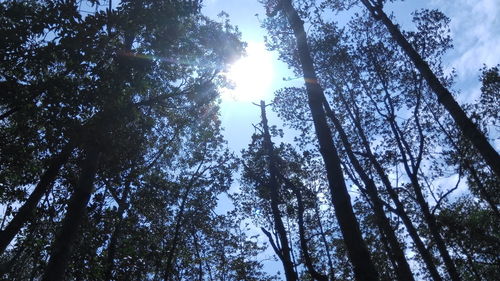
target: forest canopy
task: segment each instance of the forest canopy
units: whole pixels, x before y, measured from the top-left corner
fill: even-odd
[[[462,281],[500,280],[500,160],[499,151],[500,65],[487,65],[475,71],[480,83],[478,98],[464,102],[455,86],[457,74],[447,70],[444,56],[454,47],[449,17],[437,9],[421,9],[411,12],[411,24],[402,26],[387,7],[398,0],[254,0],[267,12],[257,17],[266,34],[265,45],[301,80],[297,86],[284,86],[273,93],[273,99],[254,104],[260,122],[248,129],[254,132],[244,150],[235,152],[225,139],[226,132],[240,128],[223,128],[221,120],[221,93],[235,85],[227,72],[247,53],[241,30],[230,22],[231,15],[223,12],[215,20],[204,14],[204,0],[6,0],[0,2],[0,168],[0,275],[2,280],[288,280],[331,281],[335,280]]]

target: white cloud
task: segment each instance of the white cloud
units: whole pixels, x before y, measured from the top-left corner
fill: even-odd
[[[463,91],[463,100],[469,101],[477,96],[479,87],[478,80],[478,70],[484,64],[491,66],[498,64],[500,56],[500,6],[496,0],[458,0],[454,1],[442,0],[431,0],[430,5],[433,8],[438,8],[451,18],[451,29],[455,47],[453,51],[448,54],[447,59],[447,65],[457,70],[458,74],[458,85]]]

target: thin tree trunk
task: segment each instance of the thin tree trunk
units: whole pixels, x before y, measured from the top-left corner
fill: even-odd
[[[7,118],[18,111],[20,109],[16,107],[13,108],[5,112],[0,115],[0,121]]]
[[[467,259],[468,266],[470,267],[470,270],[476,281],[481,281],[482,279],[480,274],[475,265],[472,255],[469,251],[463,244],[461,241],[459,244],[460,249],[465,255]]]
[[[192,185],[190,184],[183,195],[181,205],[175,219],[176,222],[174,230],[174,234],[169,244],[167,257],[167,261],[166,261],[164,273],[163,273],[165,281],[173,280],[173,275],[172,277],[173,272],[174,260],[176,254],[178,243],[180,233],[184,219],[185,203],[186,205],[188,195]]]
[[[458,145],[454,140],[451,134],[443,125],[436,116],[434,112],[431,111],[435,121],[446,136],[453,147],[456,151],[463,159],[462,161],[465,168],[469,173],[473,181],[476,183],[480,196],[479,196],[482,200],[486,201],[497,217],[500,218],[500,212],[497,207],[497,204],[493,200],[494,197],[489,194],[491,193],[487,190],[482,181],[479,177],[475,168],[471,162],[467,158],[464,152],[460,149]]]
[[[198,281],[203,281],[204,272],[203,271],[203,261],[201,257],[199,246],[198,239],[194,230],[192,234],[193,238],[193,243],[194,245],[196,258],[197,258],[199,263],[198,268],[199,272],[198,273]]]
[[[362,0],[362,2],[374,17],[376,19],[381,21],[386,27],[393,38],[411,60],[437,96],[439,102],[449,113],[466,138],[472,143],[498,178],[500,178],[500,157],[498,153],[488,141],[484,134],[469,118],[448,90],[439,80],[426,62],[411,45],[398,28],[385,13],[380,5],[372,5],[369,0]],[[454,275],[453,279],[459,277]]]
[[[325,250],[327,257],[329,269],[329,280],[331,281],[335,280],[334,268],[329,245],[328,247],[328,243],[321,220],[319,212],[317,202],[315,202],[314,210],[316,215],[318,219],[318,224],[319,226],[322,243],[324,244]]]
[[[274,151],[269,131],[264,101],[261,101],[260,105],[261,109],[261,115],[264,134],[263,133],[264,140],[263,144],[265,151],[268,156],[268,161],[269,179],[268,186],[270,193],[271,201],[270,199],[272,213],[275,226],[281,245],[281,253],[285,274],[287,281],[294,281],[299,279],[294,269],[294,264],[291,258],[291,251],[285,227],[284,226],[278,204],[279,200],[278,187],[278,174],[274,156]]]
[[[400,278],[399,271],[399,266],[396,259],[397,259],[390,246],[388,240],[380,223],[377,223],[377,227],[381,237],[380,239],[389,260],[393,268],[396,273],[395,277],[399,279]],[[370,203],[369,199],[367,197],[366,199],[366,194],[364,194],[365,200],[366,200]],[[389,278],[392,276],[386,272],[387,277]]]
[[[42,176],[39,182],[28,199],[19,210],[16,215],[5,229],[0,232],[0,255],[4,252],[6,248],[25,223],[30,219],[37,205],[42,197],[51,187],[57,177],[58,173],[61,168],[67,161],[72,152],[76,146],[76,141],[70,140],[63,148],[60,154],[53,158],[47,170]],[[103,119],[104,113],[99,111],[95,116],[88,121],[85,125],[82,125],[75,129],[77,131],[84,131],[90,129],[87,127],[96,122],[103,122],[104,118]],[[125,109],[130,110],[132,104]],[[119,111],[115,114],[121,113]]]
[[[461,280],[459,276],[455,266],[450,256],[444,241],[440,234],[440,230],[434,217],[430,211],[427,203],[422,193],[422,189],[418,181],[415,176],[409,176],[412,183],[416,197],[417,202],[420,207],[430,231],[434,241],[443,260],[450,276],[451,280],[457,281]]]
[[[123,219],[121,214],[119,214],[119,220],[111,236],[107,251],[106,263],[106,267],[104,276],[105,276],[104,280],[111,281],[113,277],[114,263],[114,261],[116,253],[116,248],[118,240],[119,235],[120,237]],[[119,212],[120,213],[120,210],[118,210]]]
[[[131,182],[127,181],[122,197],[117,202],[119,206],[118,209],[118,221],[112,234],[110,240],[107,251],[106,263],[105,276],[105,280],[109,281],[112,280],[114,267],[114,261],[116,253],[116,247],[118,243],[118,240],[121,235],[121,232],[123,224],[123,219],[124,221],[123,215],[128,207],[126,201],[127,201],[131,186]]]
[[[292,241],[290,245],[290,250],[292,259],[292,263],[294,266],[294,270],[297,274],[299,271],[299,262],[297,262],[297,259],[295,255],[295,250],[294,252]],[[287,231],[287,235],[291,236],[290,229],[291,229],[290,224],[290,217],[288,216],[286,217],[287,225]]]
[[[200,171],[203,165],[204,161],[201,161],[199,165],[187,184],[186,189],[182,197],[178,212],[175,219],[175,223],[174,234],[170,243],[170,247],[167,247],[168,252],[167,259],[165,266],[164,274],[164,280],[167,281],[171,280],[172,275],[173,271],[174,260],[177,249],[179,236],[181,231],[184,220],[184,214],[188,197],[197,179],[205,171]]]
[[[375,169],[376,172],[381,180],[396,208],[397,214],[402,220],[409,234],[434,281],[442,281],[442,279],[433,260],[433,257],[424,244],[410,218],[405,210],[403,203],[401,202],[397,193],[394,189],[384,169],[375,156],[371,149],[370,145],[363,128],[361,125],[358,113],[355,117],[343,95],[340,95],[341,100],[354,124],[361,139],[362,144],[365,149],[366,155],[368,159]]]
[[[381,179],[391,199],[395,205],[397,213],[396,213],[402,220],[410,236],[416,247],[418,252],[421,256],[434,281],[442,281],[442,279],[433,260],[432,256],[421,239],[417,231],[410,218],[406,212],[403,203],[401,202],[397,193],[394,189],[378,160],[374,156],[373,154],[369,154],[369,160],[374,166],[377,173]]]
[[[5,229],[0,232],[0,255],[2,254],[26,222],[31,219],[39,202],[43,196],[52,186],[62,166],[66,163],[74,148],[74,144],[70,142],[63,148],[59,155],[55,156],[50,163],[48,168],[44,173],[33,191],[30,195],[28,199],[18,211],[14,217],[10,222]]]
[[[205,264],[208,275],[208,280],[213,281],[212,271],[211,266],[209,262],[209,260],[206,255],[206,252],[204,251],[202,251],[203,257],[204,262],[205,260]]]
[[[429,207],[422,192],[422,188],[418,179],[418,169],[412,170],[409,165],[405,150],[408,145],[405,145],[405,141],[401,132],[393,116],[387,120],[395,137],[397,145],[401,155],[404,168],[411,182],[416,197],[416,201],[422,211],[424,219],[425,220],[430,231],[431,235],[444,262],[451,279],[454,281],[459,281],[461,280],[454,264],[450,256],[444,241],[440,234],[440,230],[434,217],[430,211]],[[390,104],[392,104],[390,97],[388,99]],[[407,154],[411,153],[409,150]]]
[[[416,103],[413,114],[415,118],[415,124],[418,131],[419,141],[418,153],[417,157],[413,156],[412,151],[409,144],[406,140],[395,119],[395,113],[394,104],[388,89],[386,81],[382,75],[376,60],[371,58],[378,76],[381,81],[387,102],[384,102],[388,114],[384,115],[379,112],[387,121],[396,141],[396,145],[401,155],[404,168],[411,182],[416,197],[416,201],[422,211],[424,219],[428,226],[432,237],[445,264],[445,266],[450,276],[451,280],[456,281],[460,281],[460,278],[442,238],[439,233],[439,229],[435,220],[423,195],[421,187],[418,178],[418,173],[423,155],[425,140],[419,118],[419,112],[421,104],[421,90],[417,89]]]
[[[43,277],[42,281],[55,281],[64,280],[65,271],[72,253],[74,243],[85,212],[85,209],[90,199],[92,193],[99,160],[99,150],[94,147],[87,150],[85,158],[81,163],[81,171],[78,183],[69,201],[67,213],[63,221],[62,226],[53,244],[50,258]]]
[[[469,161],[465,159],[464,161],[464,165],[465,167],[469,172],[472,178],[476,184],[480,194],[483,200],[485,200],[488,204],[497,217],[498,218],[500,218],[500,212],[497,207],[497,203],[492,200],[496,196],[492,196],[490,192],[488,191],[479,177],[475,168]],[[498,185],[498,180],[497,183]]]
[[[320,148],[320,151],[324,161],[332,200],[336,215],[346,246],[349,258],[353,266],[355,278],[359,281],[378,280],[378,274],[373,263],[361,233],[358,222],[355,216],[345,182],[336,148],[333,142],[332,137],[326,118],[322,103],[324,96],[323,90],[318,83],[303,24],[303,22],[294,8],[290,0],[282,0],[281,5],[287,17],[289,23],[294,33],[297,45],[300,63],[302,69],[305,82],[309,105],[313,119],[314,125]]]
[[[404,253],[392,227],[389,220],[385,214],[383,207],[383,202],[378,195],[378,191],[373,180],[365,171],[354,154],[351,145],[345,132],[340,122],[326,100],[325,98],[324,103],[325,109],[339,135],[351,163],[364,184],[368,195],[372,203],[374,213],[376,217],[376,220],[387,240],[391,253],[387,253],[390,255],[392,254],[397,263],[395,269],[399,280],[410,280],[414,281],[413,274],[407,261]]]
[[[312,259],[310,255],[306,237],[305,236],[304,217],[303,219],[304,207],[302,196],[300,189],[282,175],[280,175],[283,179],[285,181],[286,185],[290,187],[294,193],[297,200],[298,208],[298,221],[299,237],[301,250],[307,270],[313,279],[319,281],[328,281],[328,277],[315,270]]]
[[[107,251],[106,266],[104,277],[104,280],[110,281],[113,277],[113,271],[115,266],[114,261],[116,253],[116,247],[119,239],[122,233],[123,222],[124,220],[123,215],[128,207],[128,202],[127,204],[128,197],[131,191],[131,182],[134,177],[138,172],[137,168],[130,172],[125,183],[125,187],[121,198],[118,198],[117,194],[113,193],[110,186],[110,192],[115,200],[119,206],[118,211],[118,221],[112,234],[110,240]],[[153,159],[143,170],[148,170],[155,165],[160,158],[160,155],[165,151],[161,150]],[[179,130],[176,130],[173,137],[169,141],[165,143],[164,148],[171,144],[178,134]],[[110,2],[110,11],[111,9],[111,0]],[[199,171],[199,167],[197,171]]]

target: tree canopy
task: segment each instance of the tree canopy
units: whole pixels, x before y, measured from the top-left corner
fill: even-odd
[[[266,43],[304,84],[275,91],[273,100],[256,104],[260,119],[246,149],[235,153],[226,143],[220,117],[220,93],[231,84],[225,73],[246,51],[239,29],[231,24],[226,13],[213,20],[202,13],[203,1],[167,0],[115,1],[82,0],[32,1],[0,1],[0,157],[0,274],[2,280],[318,280],[482,281],[500,279],[500,157],[494,145],[499,139],[500,65],[485,66],[477,72],[481,86],[478,99],[469,103],[457,102],[459,93],[454,91],[455,73],[446,71],[443,57],[453,46],[449,18],[439,10],[420,9],[412,13],[412,29],[405,30],[385,7],[394,1],[281,0],[259,1],[268,11],[260,26],[267,31]],[[336,20],[341,13],[350,17],[344,24]],[[267,117],[272,109],[280,120]]]

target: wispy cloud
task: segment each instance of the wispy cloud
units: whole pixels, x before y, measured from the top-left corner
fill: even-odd
[[[465,100],[470,100],[476,97],[478,93],[478,84],[473,82],[477,80],[479,68],[484,64],[491,66],[500,63],[500,7],[497,0],[457,0],[453,1],[445,0],[431,0],[431,6],[438,8],[447,14],[451,19],[451,29],[454,40],[455,49],[448,56],[449,66],[456,69],[458,73],[458,82],[460,86],[464,87]]]

